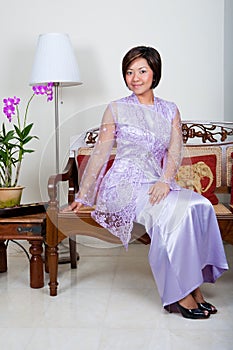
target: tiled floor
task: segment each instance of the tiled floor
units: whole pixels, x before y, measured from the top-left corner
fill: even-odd
[[[8,272],[0,274],[0,350],[35,350],[39,349],[54,350],[139,350],[194,350],[198,349],[229,350],[233,348],[232,330],[233,326],[233,246],[225,245],[227,257],[231,268],[213,285],[205,285],[202,289],[207,299],[215,304],[219,308],[219,312],[207,320],[188,320],[183,318],[178,314],[169,314],[163,310],[147,260],[148,247],[140,244],[131,244],[127,253],[122,247],[108,248],[92,247],[82,244],[78,246],[81,257],[77,270],[71,270],[68,264],[59,265],[59,288],[57,297],[50,297],[47,284],[49,276],[45,275],[45,287],[37,290],[29,288],[29,276],[28,261],[25,254],[14,243],[10,243],[8,249]]]

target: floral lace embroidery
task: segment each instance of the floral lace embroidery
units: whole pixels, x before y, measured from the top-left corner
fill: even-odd
[[[103,119],[100,136],[81,183],[81,189],[75,200],[91,205],[95,204],[95,198],[97,193],[96,209],[92,214],[93,218],[102,226],[121,239],[126,248],[130,240],[135,216],[137,193],[143,183],[154,183],[159,180],[168,183],[171,189],[180,189],[174,180],[180,161],[182,140],[178,124],[173,127],[173,121],[177,110],[176,104],[156,98],[154,106],[141,106],[134,94],[110,104]],[[117,153],[112,167],[104,174],[106,165],[115,139],[117,143]]]

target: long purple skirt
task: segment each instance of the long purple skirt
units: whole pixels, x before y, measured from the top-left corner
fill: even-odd
[[[162,302],[163,306],[173,303],[185,297],[204,282],[214,283],[228,267],[221,237],[215,213],[212,204],[204,197],[190,190],[182,189],[179,191],[171,191],[163,201],[153,206],[148,201],[148,193],[149,185],[143,185],[137,200],[136,219],[135,221],[145,226],[147,232],[151,238],[151,242],[149,254],[149,261],[157,286]]]

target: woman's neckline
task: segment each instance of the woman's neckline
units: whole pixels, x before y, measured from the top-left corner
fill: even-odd
[[[136,94],[134,93],[132,93],[132,95],[134,98],[135,100],[136,98],[137,103],[143,106],[150,107],[154,107],[155,105],[156,100],[156,96],[154,95],[153,94],[154,98],[154,102],[151,104],[147,104],[140,102]]]

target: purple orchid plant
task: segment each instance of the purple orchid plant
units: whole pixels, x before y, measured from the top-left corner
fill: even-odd
[[[16,97],[16,96],[3,99],[3,113],[11,124],[15,118],[15,121],[11,130],[7,131],[4,121],[0,133],[0,187],[13,187],[17,186],[22,162],[25,153],[31,153],[35,150],[25,148],[25,145],[29,143],[33,138],[39,139],[37,138],[39,137],[30,135],[31,130],[33,126],[33,123],[27,124],[27,119],[29,106],[32,100],[35,95],[47,95],[47,101],[53,101],[53,83],[49,83],[45,85],[36,85],[32,87],[33,93],[26,106],[25,113],[21,121],[19,106],[20,102],[20,98]]]

